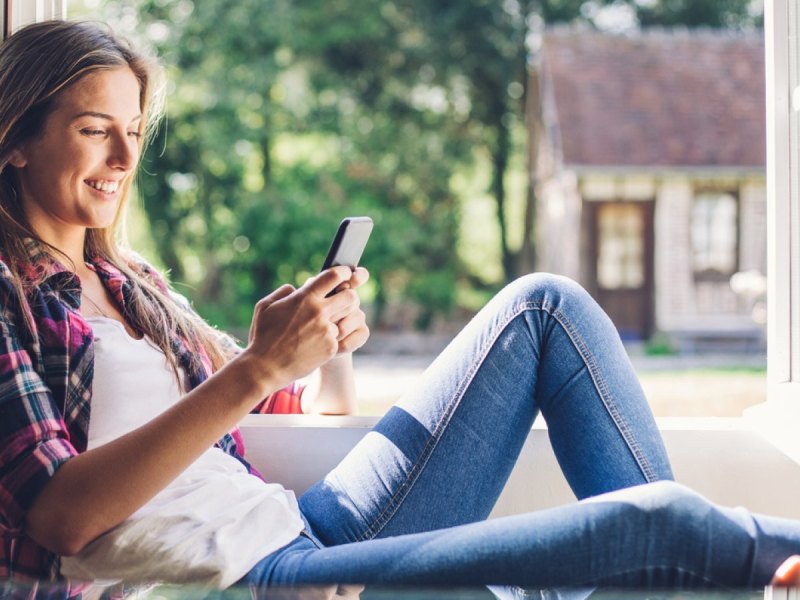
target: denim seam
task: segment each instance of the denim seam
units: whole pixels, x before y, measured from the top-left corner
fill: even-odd
[[[455,412],[472,380],[500,336],[514,319],[527,310],[527,305],[519,305],[497,329],[494,335],[488,338],[478,358],[464,376],[452,397],[450,403],[431,434],[427,443],[418,457],[416,462],[409,471],[404,484],[400,486],[393,496],[389,499],[385,508],[359,538],[361,541],[373,538],[379,534],[402,504],[402,500],[411,490],[418,479]]]
[[[556,308],[550,313],[562,326],[582,358],[591,376],[596,389],[605,407],[634,458],[647,482],[659,480],[653,469],[631,431],[630,427],[622,416],[604,379],[594,356],[568,316]]]
[[[622,417],[612,399],[605,382],[599,372],[599,368],[591,352],[569,318],[557,308],[552,308],[543,302],[526,302],[516,306],[492,336],[488,338],[478,358],[467,372],[452,397],[451,401],[430,436],[428,442],[420,453],[415,464],[411,467],[405,481],[387,502],[386,507],[365,530],[359,538],[360,541],[375,538],[388,523],[418,479],[453,416],[473,378],[484,362],[500,336],[515,319],[527,311],[536,310],[545,312],[555,319],[567,334],[588,369],[597,392],[645,478],[649,482],[657,479],[649,463],[630,432],[630,428]]]

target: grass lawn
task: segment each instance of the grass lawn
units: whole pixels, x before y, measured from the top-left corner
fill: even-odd
[[[642,385],[656,416],[681,417],[713,416],[720,417],[740,416],[744,409],[766,400],[766,370],[762,368],[744,368],[721,367],[659,370],[640,369],[639,374]],[[401,357],[370,357],[356,364],[356,383],[360,401],[361,415],[379,415],[384,413],[404,392],[412,386],[427,364],[423,359]]]
[[[766,400],[766,371],[762,369],[720,369],[640,372],[640,380],[656,416],[678,416],[682,417],[711,416],[726,417],[741,416],[743,410]]]

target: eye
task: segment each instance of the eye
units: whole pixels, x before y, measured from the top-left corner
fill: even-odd
[[[130,131],[129,130],[128,135],[136,139],[141,139],[142,135],[140,132],[136,131]]]
[[[85,128],[80,130],[81,134],[82,134],[88,137],[103,137],[106,135],[106,131],[101,129]]]

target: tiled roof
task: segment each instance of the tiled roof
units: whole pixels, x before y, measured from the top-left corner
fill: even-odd
[[[659,30],[628,36],[618,36],[571,29],[553,29],[545,34],[543,56],[549,97],[554,103],[564,163],[570,165],[603,166],[762,167],[765,163],[765,99],[764,42],[760,33],[671,32]]]

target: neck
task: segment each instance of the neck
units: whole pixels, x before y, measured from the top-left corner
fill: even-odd
[[[61,254],[55,257],[59,262],[64,263],[66,256],[67,262],[64,266],[79,271],[84,265],[84,251],[87,233],[87,227],[83,226],[73,225],[42,217],[41,211],[37,205],[29,203],[25,206],[25,212],[29,226],[42,241],[58,250]]]
[[[55,257],[59,262],[64,263],[66,258],[66,267],[74,271],[79,275],[87,269],[84,264],[85,230],[78,233],[73,232],[73,235],[59,235],[43,235],[37,232],[42,240],[60,252]]]

